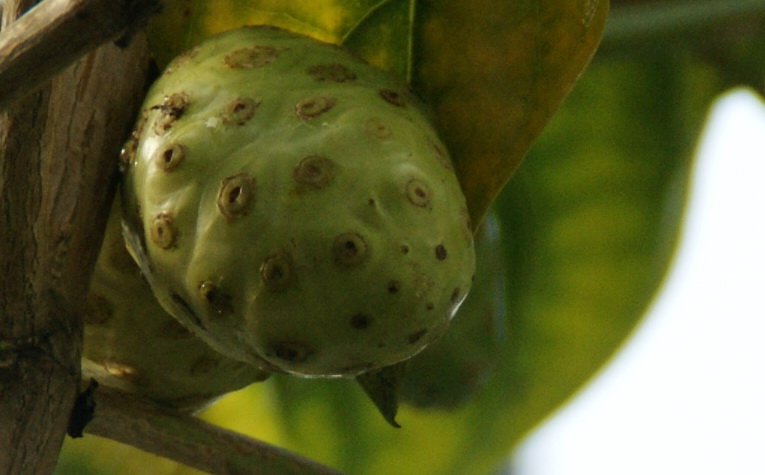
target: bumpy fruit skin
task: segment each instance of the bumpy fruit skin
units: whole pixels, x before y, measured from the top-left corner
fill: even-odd
[[[221,395],[267,378],[269,374],[249,364],[229,358],[215,351],[184,327],[158,304],[125,247],[120,226],[120,206],[113,206],[105,236],[91,282],[85,311],[85,334],[82,363],[83,377],[96,379],[101,385],[119,388],[186,411],[197,411]]]
[[[500,363],[500,349],[506,337],[506,285],[504,277],[507,273],[500,226],[495,213],[489,212],[476,232],[476,273],[472,291],[465,300],[445,335],[406,363],[406,369],[399,386],[399,398],[402,403],[417,407],[445,410],[454,410],[466,404],[480,389]]]
[[[419,100],[402,83],[337,47],[269,27],[248,27],[215,36],[172,62],[150,90],[133,140],[126,145],[127,240],[162,306],[222,354],[266,368],[307,376],[350,376],[405,360],[442,335],[469,290],[475,263],[472,235],[465,202],[448,155]]]

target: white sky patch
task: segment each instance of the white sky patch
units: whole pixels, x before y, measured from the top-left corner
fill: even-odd
[[[514,475],[646,475],[765,474],[765,106],[752,94],[740,89],[723,96],[712,110],[699,148],[686,220],[679,251],[665,286],[645,320],[632,339],[594,382],[530,437],[515,455]]]

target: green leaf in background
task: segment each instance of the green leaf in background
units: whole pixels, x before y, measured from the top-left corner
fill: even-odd
[[[415,50],[414,87],[435,107],[437,119],[456,165],[471,216],[477,222],[500,191],[590,60],[600,39],[608,8],[608,0],[515,0],[441,0],[420,2],[418,10],[418,28],[415,33]]]

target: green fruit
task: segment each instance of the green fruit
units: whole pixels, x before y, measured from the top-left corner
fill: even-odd
[[[473,239],[466,205],[448,156],[421,103],[404,84],[337,47],[270,27],[249,27],[215,36],[173,61],[150,90],[133,140],[128,144],[124,193],[127,205],[127,240],[132,253],[141,265],[156,296],[165,309],[221,353],[263,368],[310,376],[352,376],[396,363],[415,355],[442,334],[470,288],[474,265]]]
[[[149,287],[125,248],[120,229],[120,212],[118,203],[113,208],[91,282],[85,311],[85,334],[82,365],[84,378],[94,378],[100,384],[143,395],[154,400],[185,410],[198,410],[219,396],[268,377],[268,373],[242,362],[228,358],[213,350],[164,311],[154,298]]]
[[[505,340],[505,326],[506,298],[505,277],[508,273],[503,256],[501,229],[495,212],[490,212],[484,219],[476,233],[476,274],[472,290],[461,307],[445,335],[406,363],[406,371],[399,385],[399,399],[403,403],[422,408],[453,410],[467,403],[500,365],[501,346]]]

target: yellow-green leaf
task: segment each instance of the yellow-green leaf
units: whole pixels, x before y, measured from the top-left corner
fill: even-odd
[[[444,138],[453,156],[471,215],[476,223],[509,178],[589,61],[598,43],[608,9],[608,0],[475,0],[442,0],[422,2],[418,8],[418,27],[415,32],[415,86],[435,107]]]

